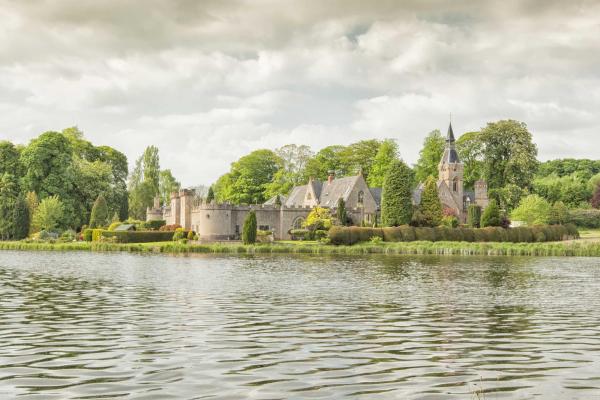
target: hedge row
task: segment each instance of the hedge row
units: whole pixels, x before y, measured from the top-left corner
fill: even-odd
[[[329,236],[332,244],[341,245],[351,245],[356,243],[369,241],[374,237],[379,237],[386,242],[437,241],[491,242],[505,242],[520,243],[556,241],[578,238],[579,234],[576,227],[570,223],[566,225],[544,225],[528,227],[505,228],[497,227],[475,228],[456,228],[440,227],[432,228],[404,226],[384,228],[344,227],[335,226],[330,229]]]
[[[116,238],[114,240],[118,243],[139,243],[158,242],[171,241],[175,232],[155,231],[111,231],[100,229],[86,229],[83,233],[83,239],[86,241],[92,241],[97,242],[103,239]]]

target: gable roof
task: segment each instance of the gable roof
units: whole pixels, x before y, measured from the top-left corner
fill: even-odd
[[[135,225],[133,224],[122,224],[115,228],[115,231],[132,231],[136,230]]]
[[[382,192],[382,188],[369,188],[370,191],[378,207],[382,206],[381,205]]]
[[[308,185],[304,185],[298,186],[293,187],[286,200],[284,204],[288,207],[303,205]]]
[[[320,205],[327,207],[336,207],[339,197],[347,201],[351,192],[355,185],[360,175],[335,179],[331,182],[325,182],[322,186],[320,200]]]

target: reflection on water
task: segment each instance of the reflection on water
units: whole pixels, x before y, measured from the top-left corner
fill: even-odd
[[[336,398],[469,399],[473,390],[483,385],[488,398],[590,399],[600,397],[600,259],[404,257],[335,258],[297,257],[175,257],[116,254],[0,252],[0,398],[63,399],[120,398],[152,399],[187,398]]]

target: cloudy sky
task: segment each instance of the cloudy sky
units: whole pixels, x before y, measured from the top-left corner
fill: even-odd
[[[415,163],[423,137],[433,129],[445,130],[451,112],[456,133],[479,129],[489,121],[509,118],[526,121],[539,148],[541,158],[600,156],[600,1],[351,1],[287,1],[65,0],[58,1],[0,0],[0,138],[24,144],[42,132],[77,125],[93,143],[111,145],[126,153],[132,163],[148,144],[159,146],[162,168],[171,168],[184,185],[209,184],[226,171],[232,161],[256,148],[273,148],[290,143],[311,145],[315,151],[330,144],[347,144],[364,138],[397,138],[404,160]]]

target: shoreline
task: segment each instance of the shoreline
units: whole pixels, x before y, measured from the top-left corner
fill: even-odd
[[[275,243],[248,245],[236,243],[185,244],[173,242],[126,244],[94,242],[48,243],[0,242],[0,250],[41,251],[71,251],[118,252],[169,254],[184,254],[188,253],[215,254],[331,254],[349,255],[372,254],[409,255],[515,256],[529,256],[600,257],[600,242],[594,241],[577,240],[568,242],[522,243],[478,242],[426,242],[422,241],[373,244],[369,243],[346,246],[338,246],[316,243]]]

